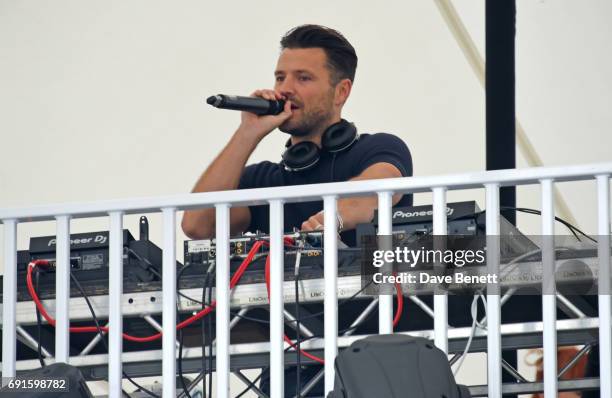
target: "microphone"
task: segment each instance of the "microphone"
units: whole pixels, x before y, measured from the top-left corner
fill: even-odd
[[[285,102],[284,100],[272,101],[257,97],[232,96],[219,94],[220,95],[211,96],[207,98],[207,103],[217,108],[251,112],[258,115],[277,115],[283,112]]]

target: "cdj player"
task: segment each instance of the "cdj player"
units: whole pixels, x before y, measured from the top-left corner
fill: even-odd
[[[87,293],[91,295],[102,295],[108,293],[109,247],[109,231],[104,231],[70,234],[70,258],[71,272],[81,284]],[[124,292],[160,289],[161,284],[162,262],[162,250],[148,239],[148,222],[145,216],[140,218],[140,235],[138,240],[126,229],[122,231],[123,249],[123,260]],[[40,259],[55,260],[56,252],[56,236],[45,236],[30,238],[29,250],[22,250],[17,253],[17,264],[18,272],[17,279],[18,301],[31,300],[26,287],[26,277],[28,262]],[[53,268],[47,269],[41,269],[38,290],[41,298],[53,298],[55,294],[55,272]],[[80,296],[78,290],[72,285],[71,290],[71,296]],[[183,266],[177,261],[177,267]]]

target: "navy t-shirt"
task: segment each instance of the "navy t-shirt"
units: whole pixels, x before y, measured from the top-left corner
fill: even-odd
[[[328,152],[322,152],[319,162],[313,167],[307,170],[299,171],[287,171],[282,164],[265,161],[247,166],[243,172],[237,189],[243,189],[297,185],[346,181],[357,176],[374,163],[384,162],[392,164],[401,172],[402,176],[412,176],[412,160],[408,147],[401,139],[393,135],[385,133],[375,134],[360,134],[359,138],[349,149],[336,153],[335,159],[332,163],[334,155]],[[304,221],[324,208],[322,200],[313,202],[289,203],[284,204],[284,228],[286,232],[292,232],[294,227],[299,229]],[[247,230],[252,232],[259,231],[269,234],[269,206],[265,205],[249,206],[251,214],[251,221]],[[350,245],[354,245],[355,239],[354,231],[346,231],[341,234],[342,241]],[[412,195],[404,195],[396,206],[412,206]]]

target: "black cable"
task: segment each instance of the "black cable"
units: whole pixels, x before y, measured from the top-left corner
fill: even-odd
[[[178,295],[196,303],[202,305],[202,310],[204,310],[206,306],[206,293],[210,278],[210,273],[206,272],[202,287],[202,300],[200,301],[180,292],[180,279],[185,271],[193,265],[189,264],[179,270],[177,277],[177,291]],[[196,380],[202,376],[204,394],[206,394],[206,387],[207,383],[206,376],[208,373],[205,352],[206,354],[206,342],[205,337],[206,317],[201,319],[201,335],[202,357],[202,369],[194,380]],[[189,386],[186,386],[183,382],[183,387],[186,392],[186,395],[189,396],[187,390],[193,388],[195,382],[191,382]],[[179,358],[182,358],[182,353],[181,349],[183,342],[181,333],[179,341]],[[180,364],[179,371],[181,379],[182,377],[182,364]]]
[[[46,366],[46,364],[42,355],[42,346],[41,342],[42,330],[42,320],[40,312],[37,306],[35,306],[36,310],[37,328],[38,337],[37,348],[38,358],[42,368]],[[34,289],[36,294],[39,295],[39,275],[40,269],[37,267],[35,267],[35,285]]]
[[[206,394],[206,375],[210,373],[209,396],[212,396],[212,355],[209,356],[209,367],[210,371],[206,371],[204,346],[205,348],[204,328],[202,331],[202,340],[203,352],[202,356],[203,364],[203,369],[198,376],[204,374],[203,380],[204,386],[204,394]],[[180,296],[197,303],[202,304],[203,309],[206,304],[206,296],[207,289],[214,279],[209,277],[214,273],[207,272],[205,276],[202,292],[202,300],[200,301],[179,291]],[[370,281],[358,291],[348,298],[339,303],[339,307],[352,301],[370,285],[374,282]],[[265,324],[269,324],[269,320],[260,319],[239,314],[229,311],[233,315],[243,319]],[[212,317],[209,321],[209,353],[212,353]],[[325,311],[321,311],[304,317],[296,318],[296,321],[315,317],[323,315]],[[343,333],[350,330],[359,327],[369,316],[368,315],[363,321],[351,328],[348,328],[338,333]],[[261,375],[256,379],[239,396],[244,395],[261,377]],[[208,302],[210,303],[212,299],[212,286],[208,290],[209,297]],[[305,341],[315,337],[322,338],[322,335],[314,335],[301,341]],[[178,276],[182,274],[188,266],[181,269]],[[207,319],[202,317],[202,327],[204,327],[204,323]],[[303,247],[295,246],[290,246],[299,249],[304,249]],[[294,347],[289,346],[286,351]],[[323,249],[317,248],[313,250],[321,250]],[[296,282],[300,282],[298,277]]]
[[[576,235],[579,234],[592,241],[596,243],[598,242],[589,235],[584,232],[577,227],[565,220],[559,217],[555,216],[554,219],[562,224],[568,228],[578,241],[582,240]],[[499,210],[513,210],[529,214],[541,215],[541,211],[536,209],[528,208],[520,208],[508,206],[501,206]],[[447,222],[453,221],[459,219],[466,218],[465,214],[452,218],[448,218]],[[486,213],[486,209],[479,212],[474,213],[475,218]]]
[[[253,380],[249,383],[245,389],[234,398],[240,398],[255,386],[256,383],[260,380],[264,373],[268,371],[270,367],[262,368],[262,372]],[[375,312],[376,311],[372,311],[358,323],[354,326],[339,330],[338,334],[344,334],[349,331],[355,330],[372,317]],[[316,334],[311,336],[303,338],[300,342],[304,342],[316,338],[322,338],[325,336]],[[296,346],[289,346],[283,350],[287,352]]]
[[[197,300],[185,294],[180,291],[180,280],[184,272],[194,264],[188,264],[180,269],[177,275],[177,294],[182,297],[202,305],[202,310],[206,308],[204,297],[205,288],[207,283],[207,279],[203,282],[203,297],[202,301]],[[182,330],[179,330],[179,364],[178,368],[182,386],[186,396],[191,398],[189,391],[195,385],[191,382],[189,386],[185,385],[182,369],[182,352],[184,343]],[[196,379],[206,372],[205,350],[204,323],[206,318],[202,318],[201,322],[202,332],[202,369],[196,378]],[[206,379],[203,377],[204,389],[204,394],[206,389]],[[206,279],[208,276],[206,273]]]
[[[598,242],[596,240],[581,230],[577,227],[565,220],[559,217],[554,216],[555,220],[561,223],[566,226],[579,241],[581,239],[577,236],[576,232],[588,239],[596,243]],[[541,211],[536,209],[526,208],[518,208],[506,206],[502,206],[499,210],[515,210],[521,212],[523,212],[528,214],[532,214],[541,215]]]
[[[369,282],[347,299],[339,300],[338,307],[340,307],[351,302],[360,294],[368,288],[373,282],[371,279]],[[236,312],[230,311],[230,314],[236,317],[258,323],[269,324],[269,320],[242,315]],[[324,311],[320,311],[300,318],[301,320],[308,319],[320,316],[324,314]],[[205,302],[204,298],[200,301],[189,296],[185,294],[181,293],[180,295],[185,298],[194,302],[201,304]],[[205,285],[203,288],[203,297],[206,287],[206,278],[205,280]],[[286,323],[291,323],[296,321],[289,320],[285,320]],[[208,277],[208,274],[205,275]],[[204,321],[204,318],[201,319]]]
[[[570,231],[578,241],[581,241],[577,234],[574,226],[568,222],[560,218],[555,216],[555,220],[561,223],[569,229]],[[522,208],[510,208],[508,209],[513,210],[521,212],[528,214],[539,215],[541,216],[541,211],[537,210],[538,209]],[[499,210],[507,208],[505,207],[501,207]]]
[[[181,292],[178,292],[178,294],[179,296],[191,301],[195,302],[194,303],[202,305],[203,303],[202,301],[195,299]]]
[[[344,334],[350,331],[356,330],[358,328],[368,320],[369,320],[376,311],[370,311],[361,321],[354,325],[338,331],[338,334]],[[265,367],[257,378],[250,382],[245,389],[238,395],[234,398],[239,398],[248,392],[263,375],[263,374],[269,370],[269,367]],[[325,336],[321,334],[313,334],[312,336],[306,337],[301,339],[301,342],[305,342],[317,338],[322,338]],[[284,349],[284,352],[287,352],[293,349],[297,346],[291,345]],[[360,293],[358,292],[351,298],[344,301],[347,302],[355,298],[353,297]],[[369,286],[371,282],[360,290],[362,291]]]
[[[151,266],[151,268],[149,268],[149,271],[151,271],[151,273],[158,277],[160,281],[163,279],[162,275]]]
[[[339,308],[346,304],[353,301],[357,296],[368,288],[373,282],[371,279],[368,283],[350,297],[339,302],[338,306]],[[265,324],[270,324],[269,320],[242,315],[236,312],[230,311],[230,314],[236,317],[258,323]],[[308,319],[320,316],[324,314],[324,311],[320,311],[306,316],[301,317],[300,320]],[[285,320],[285,323],[292,323],[297,321],[291,320]],[[192,298],[186,297],[190,300]]]
[[[189,392],[189,388],[187,387],[183,373],[182,363],[183,359],[183,353],[184,341],[183,337],[184,337],[182,329],[179,329],[179,354],[178,361],[177,365],[181,384],[184,392],[185,394],[188,398],[192,398]]]
[[[263,375],[266,372],[270,369],[270,367],[266,367],[262,369],[260,374],[255,379],[251,381],[243,391],[234,398],[240,398],[255,386],[255,385]],[[349,331],[357,329],[360,326],[367,320],[371,318],[375,311],[371,311],[368,315],[355,325],[342,330],[338,331],[338,334],[343,334]],[[319,338],[323,338],[323,335],[316,335],[316,334],[309,337],[302,338],[302,342],[304,342],[313,339]],[[290,346],[285,348],[285,352],[287,352],[296,346]]]
[[[555,220],[566,226],[579,241],[581,240],[577,235],[577,233],[596,243],[597,241],[570,223],[565,220],[555,216]],[[503,206],[499,210],[514,210],[530,214],[534,214],[541,215],[541,211],[535,209],[523,208],[518,208]],[[263,319],[259,319],[242,315],[233,312],[232,315],[255,322],[269,324],[269,322]],[[372,282],[371,281],[359,291],[352,296],[341,303],[339,303],[339,307],[351,301],[359,294],[367,288]],[[316,313],[302,318],[299,317],[299,312],[295,311],[298,315],[296,318],[296,322],[299,327],[299,321],[305,319],[322,315],[323,312]],[[298,331],[298,343],[314,338],[319,338],[324,336],[314,335],[303,340],[299,338],[299,328]],[[247,391],[251,389],[251,385],[250,385],[240,394],[236,398],[243,396]],[[198,301],[186,295],[181,294],[184,298],[198,302]],[[352,328],[347,328],[345,331],[356,328],[361,325],[361,322]],[[487,210],[483,210],[475,215],[484,214]],[[261,376],[261,375],[252,382],[252,386]],[[296,302],[300,301],[296,293]],[[333,168],[332,170],[331,178],[333,179]],[[298,280],[296,277],[296,286]],[[333,162],[336,159],[332,159]],[[450,219],[451,222],[454,219]],[[289,350],[292,347],[288,347]]]
[[[180,382],[187,398],[192,398],[187,387],[183,373],[183,369],[182,365],[183,359],[184,337],[182,328],[178,330],[179,334],[179,353],[177,365],[179,374]],[[188,265],[180,269],[177,275],[176,288],[177,293],[179,293],[180,285],[180,279],[184,271],[192,265]],[[177,299],[176,307],[177,311],[177,316],[180,316],[180,306],[179,308],[180,299]]]
[[[101,328],[93,307],[86,293],[72,272],[70,274],[71,278],[84,298],[88,306],[101,339],[106,350],[108,351],[108,346],[105,339],[105,335]],[[160,397],[137,383],[123,371],[123,376],[131,382],[135,387],[156,398]],[[206,373],[210,375],[209,382],[209,396],[212,396],[212,355],[209,355],[209,369],[207,373],[205,368],[202,373]],[[209,333],[209,353],[212,353],[212,319],[209,319],[208,325]],[[144,259],[147,264],[151,266],[150,271],[160,278],[161,276],[148,260]],[[203,290],[203,296],[204,295],[209,284],[208,281],[212,282],[210,277],[210,273],[207,273],[206,284]],[[338,305],[344,304],[353,299],[367,287],[367,285],[350,298]],[[44,367],[44,361],[42,357],[40,342],[40,328],[39,331],[39,358]],[[208,289],[208,303],[212,302],[212,285]],[[177,292],[180,296],[198,303],[200,302],[180,292]],[[241,316],[243,318],[252,320],[262,322],[263,320]],[[306,318],[322,315],[323,311],[319,313],[312,314]],[[140,256],[132,250],[128,249],[133,255],[140,259]],[[178,279],[180,276],[188,266],[186,266],[179,271]],[[37,309],[37,320],[41,323],[39,311]],[[182,374],[181,375],[181,381],[183,385],[183,388],[186,388]],[[182,345],[179,351],[179,357],[182,358]],[[180,374],[182,371],[182,365],[179,360],[179,364]],[[203,297],[202,304],[204,309],[206,300]],[[38,271],[36,274],[36,282],[38,288]],[[182,344],[182,331],[179,331],[180,333],[181,340],[179,344]],[[130,396],[126,391],[122,390],[125,395],[129,397]],[[185,389],[186,395],[189,396],[188,389]],[[252,382],[255,383],[261,376],[261,375]],[[206,387],[206,380],[204,376],[204,387]],[[296,286],[299,280],[296,277]],[[307,339],[321,336],[313,336]],[[205,356],[203,352],[203,364]],[[270,321],[263,321],[267,324]],[[203,322],[206,320],[203,317]],[[291,346],[286,349],[289,350]],[[251,388],[249,387],[245,392]]]
[[[207,395],[207,383],[208,385],[208,396],[212,397],[213,360],[212,355],[213,336],[212,332],[213,328],[212,323],[212,316],[202,318],[201,324],[202,348],[202,370],[199,375],[203,375],[203,393],[205,398]],[[202,309],[206,306],[210,306],[212,302],[212,286],[214,278],[214,271],[213,273],[210,268],[206,273],[202,291]],[[206,361],[206,350],[208,347],[208,364]],[[206,333],[208,336],[208,344],[206,341]],[[206,296],[208,292],[208,301]],[[208,384],[206,378],[208,375]]]
[[[83,288],[76,277],[74,276],[73,272],[70,272],[70,276],[75,285],[85,300],[88,307],[92,316],[94,322],[106,351],[108,352],[109,348],[107,343],[105,339],[105,335],[102,330],[100,326],[99,322],[89,298],[85,292]],[[122,369],[122,373],[125,378],[137,388],[155,398],[161,398],[161,397],[145,388],[137,383],[129,376]],[[124,394],[129,397],[129,394],[122,389]]]
[[[285,244],[285,248],[303,249],[307,249],[313,251],[322,251],[322,248],[316,248],[306,242],[305,243],[305,247],[300,247],[295,245],[291,245]],[[202,305],[203,301],[198,300],[179,291],[178,290],[178,295],[186,299],[198,304]],[[252,262],[269,254],[267,253],[262,253],[254,255]],[[192,264],[183,267],[179,272],[176,278],[180,278],[181,274],[185,271],[185,269],[189,268]],[[152,272],[159,276],[161,279],[161,276],[152,269]],[[236,313],[232,313],[232,315],[236,315]],[[247,319],[249,318],[244,318]]]
[[[156,276],[161,280],[163,279],[161,274],[156,270],[154,265],[148,259],[141,256],[135,251],[128,247],[123,248],[129,253],[133,255],[136,259],[142,263],[143,263],[147,264],[148,268],[148,270]]]

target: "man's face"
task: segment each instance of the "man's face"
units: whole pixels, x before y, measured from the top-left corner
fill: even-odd
[[[326,127],[333,118],[334,110],[334,99],[335,91],[330,80],[330,72],[327,66],[327,56],[322,48],[308,48],[306,49],[284,49],[279,57],[275,74],[275,89],[292,102],[292,116],[278,128],[282,131],[297,136],[305,136]]]

